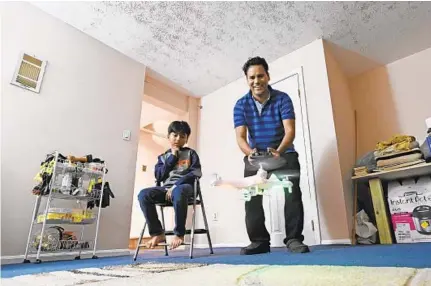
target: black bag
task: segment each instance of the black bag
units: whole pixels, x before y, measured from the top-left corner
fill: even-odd
[[[45,159],[40,165],[40,170],[38,174],[40,177],[42,181],[37,185],[33,188],[32,193],[35,195],[48,195],[50,192],[50,184],[52,177],[53,162],[55,158],[55,154],[53,153],[49,153],[51,154],[47,154]],[[61,154],[57,157],[61,160],[65,160],[67,158]]]
[[[110,198],[115,198],[115,197],[110,187],[109,182],[105,182],[104,187],[102,200],[101,207],[104,208],[108,207],[110,204]],[[102,183],[101,182],[94,185],[92,192],[94,192],[93,196],[99,198],[100,198],[100,195]],[[96,200],[88,202],[87,207],[90,209],[94,208],[95,206],[98,207],[100,203],[100,199],[96,199]]]
[[[426,162],[431,162],[431,135],[430,135],[426,137],[423,143],[420,148]]]

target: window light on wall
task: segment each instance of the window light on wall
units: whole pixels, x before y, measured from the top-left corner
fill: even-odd
[[[11,83],[12,84],[31,91],[38,93],[40,92],[41,85],[47,62],[39,59],[33,56],[31,56],[25,53],[21,53],[17,67]]]

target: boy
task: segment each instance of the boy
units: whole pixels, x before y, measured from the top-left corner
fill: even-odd
[[[164,231],[158,217],[155,204],[157,203],[172,202],[175,213],[175,219],[174,238],[170,245],[170,249],[174,249],[181,245],[184,241],[186,217],[187,218],[188,200],[193,197],[195,178],[200,178],[202,175],[199,157],[196,152],[192,148],[183,147],[187,142],[191,132],[189,124],[183,121],[173,121],[168,128],[168,138],[171,148],[164,153],[158,156],[158,161],[155,167],[155,177],[158,182],[162,182],[164,186],[157,186],[144,189],[139,193],[138,198],[140,205],[148,225],[151,240],[147,243],[147,247],[153,248],[162,242],[166,242]]]

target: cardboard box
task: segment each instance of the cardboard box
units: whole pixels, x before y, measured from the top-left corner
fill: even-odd
[[[393,227],[397,243],[431,242],[431,176],[422,176],[417,181],[414,179],[401,180],[403,182],[395,181],[390,182],[388,186],[388,203]]]

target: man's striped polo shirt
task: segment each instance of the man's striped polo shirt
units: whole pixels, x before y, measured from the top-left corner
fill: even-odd
[[[270,96],[268,100],[261,107],[259,102],[255,101],[250,91],[236,102],[234,109],[234,127],[245,126],[248,128],[248,139],[251,149],[256,148],[260,151],[265,151],[270,147],[276,149],[278,148],[285,134],[282,120],[289,119],[295,119],[294,107],[291,99],[286,93],[273,89],[268,85]],[[295,150],[293,146],[288,148],[285,152],[294,152]]]

